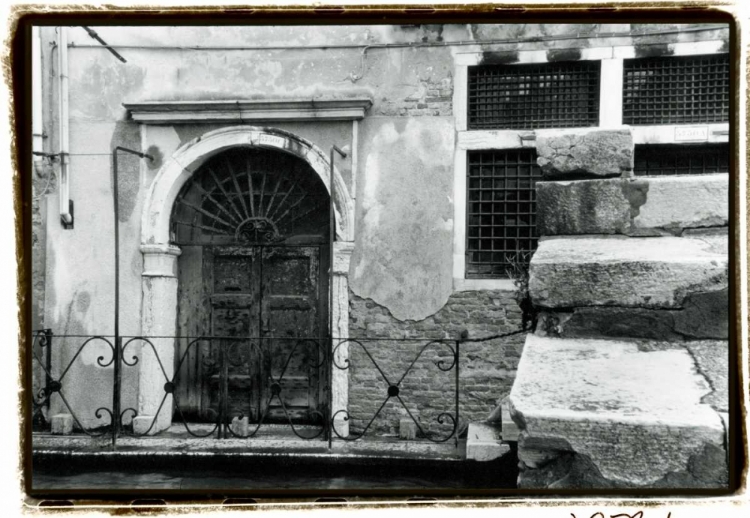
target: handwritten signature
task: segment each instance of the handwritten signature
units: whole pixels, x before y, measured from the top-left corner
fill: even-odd
[[[636,513],[631,515],[626,513],[622,513],[618,514],[610,515],[610,518],[643,518],[643,511],[637,511]],[[596,512],[589,517],[592,518],[606,518],[603,512]],[[578,518],[574,513],[570,513],[572,518]],[[671,518],[671,512],[669,512],[666,518]]]

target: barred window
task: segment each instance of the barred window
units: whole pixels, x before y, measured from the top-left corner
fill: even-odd
[[[541,177],[541,171],[536,162],[536,152],[533,148],[489,151],[468,151],[467,184],[467,228],[466,273],[468,278],[504,277],[511,260],[520,252],[532,251],[536,249],[538,238],[535,228],[536,220],[536,201],[535,184]]]
[[[728,144],[705,144],[703,145],[639,145],[635,146],[634,165],[634,171],[636,175],[656,176],[719,173],[729,173],[729,149]]]
[[[704,123],[729,121],[729,59],[727,54],[712,55],[632,59],[624,61],[623,110],[623,122],[630,125]]]
[[[600,61],[576,61],[567,62],[514,65],[489,65],[469,67],[468,76],[468,129],[526,129],[597,126],[599,118],[599,95]]]

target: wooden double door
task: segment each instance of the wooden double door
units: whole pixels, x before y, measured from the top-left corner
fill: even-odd
[[[184,247],[180,263],[179,327],[182,336],[211,336],[188,347],[192,340],[180,340],[178,359],[187,352],[179,373],[177,392],[183,416],[214,422],[223,407],[228,421],[234,417],[247,416],[251,423],[264,422],[316,423],[324,416],[325,394],[327,310],[328,254],[326,245],[278,246]]]

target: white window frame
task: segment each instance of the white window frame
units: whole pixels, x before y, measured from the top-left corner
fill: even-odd
[[[667,144],[726,143],[729,138],[729,122],[719,123],[679,125],[622,126],[623,70],[624,59],[636,58],[636,47],[632,45],[591,47],[582,49],[580,60],[601,60],[599,124],[593,127],[528,130],[468,130],[468,67],[480,64],[484,51],[478,47],[468,47],[454,55],[454,77],[453,110],[456,134],[456,145],[454,155],[454,197],[453,285],[455,291],[491,289],[515,289],[512,280],[507,278],[466,279],[467,150],[499,150],[536,147],[536,134],[547,131],[574,131],[578,129],[611,129],[630,127],[633,132],[634,144]],[[669,43],[670,56],[680,56],[725,53],[723,39],[695,42]],[[549,63],[546,50],[520,50],[515,64],[538,63]],[[677,130],[700,127],[706,137],[699,140],[686,140],[680,137]]]

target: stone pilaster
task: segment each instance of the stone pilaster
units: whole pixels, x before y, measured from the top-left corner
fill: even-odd
[[[332,415],[339,411],[348,409],[349,370],[337,368],[346,366],[349,356],[349,343],[344,343],[349,337],[349,318],[348,277],[351,255],[355,244],[351,242],[334,242],[332,275],[333,293],[331,308],[333,319],[333,333],[335,353],[331,384],[332,396]],[[349,424],[341,413],[333,422],[337,434],[346,437],[349,433]]]
[[[174,338],[150,338],[148,342],[142,342],[139,358],[139,378],[138,415],[133,421],[134,431],[139,434],[154,434],[171,426],[173,399],[168,384],[174,375]],[[142,245],[141,250],[144,257],[144,270],[142,276],[143,299],[142,306],[142,332],[144,337],[165,336],[175,336],[178,281],[176,274],[177,270],[177,258],[180,254],[179,248],[169,245]]]

